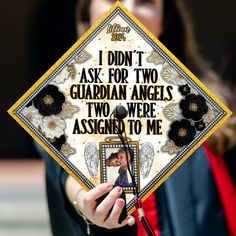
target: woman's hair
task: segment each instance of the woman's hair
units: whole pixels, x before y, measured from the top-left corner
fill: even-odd
[[[106,166],[111,166],[111,161],[115,159],[118,159],[117,153],[111,153],[111,154],[106,160]]]
[[[207,64],[199,53],[196,41],[194,36],[192,22],[183,0],[163,0],[164,6],[163,32],[159,39],[167,48],[195,74],[213,91],[220,97],[229,108],[233,109],[232,97],[231,92],[219,79],[216,73],[215,73],[208,68]],[[217,153],[222,153],[235,146],[236,141],[235,136],[236,119],[232,115],[224,124],[220,130],[216,132],[209,138],[209,142],[213,149]],[[80,0],[77,9],[77,19],[78,31],[81,36],[90,26],[89,8],[92,0]]]

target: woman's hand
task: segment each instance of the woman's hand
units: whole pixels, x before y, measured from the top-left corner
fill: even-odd
[[[117,223],[125,203],[125,201],[119,197],[123,191],[121,187],[116,187],[112,189],[112,184],[108,183],[104,183],[97,186],[91,190],[87,192],[80,188],[82,188],[70,175],[66,182],[66,192],[68,197],[71,202],[75,201],[77,202],[78,210],[81,211],[84,216],[93,223],[97,225],[108,229],[117,228],[127,225],[127,224],[131,226],[135,223],[134,217],[128,216],[121,224]],[[97,205],[97,200],[101,197],[107,193],[109,193],[106,197],[101,203]]]

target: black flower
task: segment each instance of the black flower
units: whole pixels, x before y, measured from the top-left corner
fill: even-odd
[[[193,119],[194,121],[198,121],[202,119],[202,116],[208,112],[208,106],[207,106],[205,98],[202,96],[201,95],[189,94],[180,102],[180,107],[182,110],[182,114],[185,118],[189,119]]]
[[[191,125],[190,121],[184,119],[180,121],[176,121],[171,124],[171,128],[168,134],[168,137],[174,142],[176,146],[181,147],[187,145],[192,142],[195,136],[196,132],[195,128]]]
[[[198,122],[195,122],[195,127],[197,131],[203,131],[204,130],[206,126],[204,122],[202,120]]]
[[[185,96],[190,93],[191,89],[187,84],[185,85],[183,85],[179,87],[179,92],[184,96]]]
[[[65,97],[63,93],[60,92],[56,86],[52,85],[47,85],[43,90],[39,92],[33,100],[33,101],[35,108],[37,108],[42,115],[46,116],[55,115],[60,113],[62,109],[62,105],[65,101]]]
[[[65,144],[66,140],[66,139],[65,135],[61,135],[59,138],[49,139],[49,142],[59,151],[60,151],[63,144]]]

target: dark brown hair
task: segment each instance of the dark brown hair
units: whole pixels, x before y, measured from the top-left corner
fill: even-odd
[[[164,15],[163,26],[164,30],[159,39],[168,49],[194,73],[213,91],[220,97],[229,108],[233,109],[233,104],[231,101],[233,97],[229,88],[222,83],[216,74],[207,67],[207,64],[199,53],[193,30],[192,22],[183,0],[163,0],[164,6]],[[235,136],[236,130],[236,118],[232,115],[217,132],[215,132],[208,140],[211,146],[216,153],[222,153],[235,146],[236,142]],[[83,33],[90,27],[89,8],[92,0],[80,0],[77,9],[77,24],[79,28],[78,30],[79,34]]]
[[[117,153],[111,153],[111,154],[106,160],[106,166],[111,166],[111,161],[115,159],[118,159]]]

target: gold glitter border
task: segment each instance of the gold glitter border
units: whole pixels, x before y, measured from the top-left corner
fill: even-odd
[[[20,120],[20,119],[14,112],[44,81],[74,52],[104,21],[119,7],[124,13],[130,17],[133,22],[141,28],[143,32],[149,36],[167,55],[169,57],[209,96],[223,109],[226,114],[209,132],[196,143],[194,147],[185,154],[179,162],[160,179],[147,193],[142,199],[142,202],[149,197],[153,191],[154,191],[175,171],[195,150],[218,128],[219,128],[232,113],[203,83],[174,56],[140,21],[123,6],[123,4],[118,1],[110,8],[111,9],[100,18],[79,40],[58,60],[38,81],[7,111],[16,121],[21,126],[43,147],[48,153],[52,157],[77,181],[88,191],[88,187],[84,184],[82,180],[77,177],[57,156],[39,139],[27,125]],[[135,209],[134,206],[127,214],[131,214]]]

